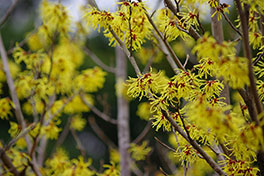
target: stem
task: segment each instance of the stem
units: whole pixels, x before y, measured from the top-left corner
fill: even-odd
[[[182,18],[177,14],[178,12],[176,8],[171,1],[172,0],[164,0],[164,1],[167,6],[174,14],[176,16],[180,19]],[[190,27],[189,32],[188,34],[194,38],[196,40],[197,40],[201,37],[193,27]]]
[[[4,24],[15,8],[19,1],[20,0],[14,0],[13,4],[9,7],[6,13],[0,20],[0,27]]]
[[[113,119],[104,113],[100,111],[94,106],[89,103],[85,98],[83,94],[84,93],[80,93],[80,96],[85,105],[86,105],[99,117],[108,122],[113,124],[117,124],[117,120]]]
[[[117,93],[117,117],[118,137],[118,142],[120,157],[121,175],[124,176],[130,176],[130,167],[129,169],[130,163],[130,155],[128,151],[128,150],[130,146],[130,138],[129,117],[129,104],[127,100],[125,99],[121,93]],[[127,76],[127,60],[125,59],[125,55],[123,51],[122,51],[120,47],[116,47],[116,82],[118,83],[123,82],[126,80]]]
[[[82,48],[84,49],[84,51],[95,63],[108,72],[113,73],[115,73],[115,68],[109,66],[103,63],[91,50],[86,47]]]
[[[201,147],[196,141],[192,140],[190,140],[188,136],[181,127],[177,125],[175,121],[170,117],[166,111],[162,110],[161,111],[162,113],[165,117],[172,125],[177,132],[191,144],[194,148],[195,149],[200,153],[207,162],[219,175],[223,175],[227,176],[227,175],[220,167]]]
[[[15,176],[19,176],[20,174],[16,168],[13,164],[11,160],[5,152],[5,151],[4,149],[0,147],[0,157],[4,164],[9,170],[9,171],[15,175]]]
[[[253,96],[257,111],[257,114],[260,114],[263,110],[262,106],[259,100],[259,96],[258,95],[254,77],[253,69],[252,64],[252,59],[251,50],[249,44],[248,25],[248,23],[246,17],[246,12],[242,10],[242,6],[241,5],[240,0],[236,0],[237,7],[240,17],[241,24],[243,36],[243,45],[246,58],[247,56],[248,62],[248,69],[249,73],[248,74],[250,81],[251,93]],[[258,125],[260,123],[257,121],[254,122]]]
[[[102,129],[98,126],[94,117],[90,117],[89,116],[88,121],[90,125],[90,126],[100,139],[109,146],[115,149],[118,147],[106,136],[106,135]]]

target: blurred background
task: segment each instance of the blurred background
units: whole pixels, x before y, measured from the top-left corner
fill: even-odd
[[[7,50],[15,46],[15,43],[21,41],[40,24],[39,13],[38,9],[41,1],[39,0],[20,0],[14,11],[5,24],[0,29]],[[93,158],[93,164],[97,169],[102,162],[107,163],[109,159],[109,154],[108,147],[94,132],[88,122],[85,129],[77,134],[81,140],[88,156]],[[108,73],[104,87],[98,92],[94,94],[96,107],[116,120],[117,111],[116,106],[115,81],[115,75],[111,73]],[[104,63],[111,66],[115,66],[115,51],[113,47],[108,46],[108,41],[103,35],[96,32],[92,32],[91,35],[87,36],[86,43],[87,47],[91,49]],[[154,135],[155,136],[164,141],[168,141],[168,134],[165,132],[157,132],[152,128],[148,133],[145,139],[149,141],[149,145],[153,147],[152,153],[146,161],[156,169],[161,165],[165,170],[169,167],[164,160],[163,156],[166,152],[162,146],[154,140]],[[133,141],[142,131],[148,122],[140,119],[136,114],[139,101],[137,99],[130,101],[130,127],[131,141]],[[117,133],[116,126],[106,122],[97,117],[91,112],[83,113],[83,117],[95,117],[97,124],[112,141],[117,145]],[[62,4],[66,5],[72,17],[72,20],[77,21],[81,19],[80,7],[86,4],[87,0],[62,0]],[[63,145],[71,157],[76,157],[81,154],[76,148],[76,144],[73,136],[69,133]],[[0,140],[6,142],[12,139],[7,132],[9,128],[9,122],[1,120],[0,127]],[[114,11],[116,7],[116,0],[96,0],[100,9]],[[168,77],[173,76],[173,72],[167,63],[164,56],[162,56],[162,61],[153,65],[154,68],[165,70]],[[205,30],[210,30],[210,15],[207,7],[204,7],[203,24]],[[9,6],[12,4],[12,0],[0,0],[0,18],[4,15]],[[153,12],[155,8],[164,6],[162,0],[150,0],[145,2],[150,6],[149,12]],[[96,65],[88,56],[85,56],[84,62],[80,69],[80,70],[92,67]],[[53,149],[56,140],[49,140],[47,158]],[[134,71],[128,62],[128,76],[135,77]],[[225,35],[226,39],[230,38],[233,33],[227,32],[231,30],[225,30]],[[7,96],[8,92],[7,85],[4,85],[4,92]],[[66,122],[66,118],[62,118],[62,122],[61,126],[64,126]],[[233,22],[233,13],[234,9],[232,7],[230,17]],[[181,46],[181,41],[174,41],[175,45]],[[188,63],[187,68],[191,68],[194,63]],[[180,58],[184,62],[186,52]],[[144,68],[143,63],[139,67]],[[229,28],[225,22],[224,25]]]

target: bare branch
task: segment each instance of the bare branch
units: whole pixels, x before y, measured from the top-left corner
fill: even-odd
[[[91,117],[87,118],[91,128],[92,128],[99,138],[109,146],[116,149],[118,148],[106,135],[100,127],[98,126],[94,117]]]
[[[133,142],[134,143],[138,143],[143,140],[146,135],[147,135],[151,128],[151,123],[153,122],[149,121],[143,130],[137,137]]]
[[[227,15],[223,12],[221,12],[225,19],[231,27],[233,29],[241,36],[242,36],[241,32],[234,26],[228,17],[229,16],[225,16]]]
[[[176,153],[176,150],[170,147],[164,143],[156,137],[153,138],[158,142],[164,147],[171,151]]]
[[[75,140],[77,145],[77,149],[79,149],[81,153],[81,155],[85,158],[86,157],[86,153],[85,149],[82,144],[81,141],[78,136],[75,130],[71,128],[70,130],[72,135],[73,136]]]
[[[242,10],[242,8],[240,0],[236,0],[237,7],[240,17],[241,24],[243,36],[243,43],[245,56],[247,57],[248,61],[248,67],[249,75],[248,75],[250,80],[251,94],[253,95],[255,104],[256,105],[257,113],[260,114],[263,110],[263,108],[259,100],[259,97],[257,91],[254,74],[252,64],[252,59],[251,50],[249,45],[248,22],[247,24],[246,12]],[[255,121],[257,125],[259,122]]]
[[[15,8],[19,1],[20,0],[14,0],[12,4],[8,9],[6,13],[0,20],[0,27],[4,24]]]
[[[101,61],[89,48],[85,47],[84,48],[85,53],[95,62],[95,63],[108,72],[113,73],[115,73],[115,68],[108,66]]]
[[[163,1],[167,4],[166,5],[174,14],[176,16],[180,19],[181,19],[177,13],[178,13],[177,9],[176,8],[171,1],[172,0],[165,0]],[[196,40],[197,40],[201,37],[193,27],[190,27],[189,32],[188,34],[194,38]]]
[[[99,117],[108,122],[113,124],[117,124],[117,121],[114,119],[113,119],[104,113],[99,110],[94,106],[89,103],[85,98],[83,94],[84,93],[80,93],[80,96],[85,105],[86,105]]]
[[[19,100],[17,96],[16,89],[14,85],[14,82],[11,76],[11,74],[8,63],[8,59],[5,48],[4,47],[2,38],[0,33],[0,50],[3,63],[3,68],[6,75],[7,83],[8,84],[11,96],[13,102],[15,107],[14,106],[15,110],[16,117],[18,121],[18,122],[22,127],[22,129],[25,129],[26,127],[26,125],[23,114],[22,113],[20,104]]]
[[[4,150],[6,151],[10,149],[18,140],[28,134],[28,132],[35,128],[36,124],[37,123],[33,123],[31,124],[27,127],[27,128],[23,130],[14,138],[9,142],[7,146],[5,146]]]
[[[162,110],[161,110],[163,115],[165,116],[165,117],[171,124],[178,133],[193,146],[193,148],[197,150],[207,162],[218,174],[227,176],[227,175],[217,164],[199,145],[196,141],[190,139],[188,136],[180,126],[170,117],[166,111]]]
[[[19,176],[20,174],[19,172],[13,164],[11,160],[5,152],[5,151],[4,149],[0,147],[0,157],[4,164],[9,170],[9,171],[15,175],[15,176]]]

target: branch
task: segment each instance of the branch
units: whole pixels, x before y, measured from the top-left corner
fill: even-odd
[[[115,68],[108,66],[101,61],[93,52],[86,47],[83,48],[84,51],[95,63],[108,72],[113,73],[117,72],[116,71]]]
[[[253,96],[257,111],[257,114],[260,114],[263,110],[263,108],[259,100],[259,96],[258,95],[256,86],[255,81],[252,64],[252,60],[251,51],[249,44],[248,25],[246,15],[247,15],[245,11],[242,10],[242,6],[241,5],[240,0],[236,0],[237,7],[240,17],[241,24],[243,36],[243,43],[245,55],[247,57],[248,61],[248,69],[249,73],[248,74],[250,81],[251,92]],[[258,121],[256,121],[254,122],[258,125],[259,124]]]
[[[176,122],[170,117],[166,111],[162,110],[161,111],[162,113],[165,117],[172,125],[177,132],[187,141],[193,146],[193,148],[197,150],[203,157],[207,162],[219,175],[223,175],[227,176],[227,175],[219,166],[199,145],[196,141],[192,140],[189,139],[189,138],[182,128],[176,124]]]
[[[147,17],[149,21],[158,35],[164,45],[165,45],[169,52],[171,56],[174,60],[179,68],[185,71],[185,69],[178,58],[173,50],[166,39],[164,37],[161,32],[160,32],[155,24],[147,12],[147,11],[148,10],[144,9],[145,10],[145,14]],[[138,1],[141,2],[141,0]],[[169,60],[168,61],[171,63]]]
[[[118,123],[117,121],[118,139],[118,144],[120,156],[120,161],[121,175],[127,176],[131,175],[129,166],[130,164],[130,153],[128,152],[130,145],[130,134],[129,117],[130,119],[129,110],[129,103],[127,99],[119,92],[117,92],[117,117]],[[120,84],[118,83],[123,82],[127,79],[127,60],[125,59],[125,55],[121,48],[116,46],[115,50],[116,56],[116,70],[115,78],[116,84]],[[129,55],[132,56],[132,50]]]
[[[6,13],[0,20],[0,27],[4,24],[15,8],[19,1],[20,0],[14,0],[13,3],[8,9]]]
[[[141,72],[136,62],[134,57],[131,55],[130,51],[129,51],[124,43],[117,35],[113,30],[109,24],[108,29],[111,34],[112,34],[115,39],[119,44],[122,49],[128,58],[134,69],[137,75],[140,76],[141,74]],[[92,0],[92,4],[91,2],[90,5],[96,8],[98,9],[96,10],[101,10],[98,7],[98,6],[95,1],[96,0]]]
[[[74,138],[77,144],[77,147],[80,151],[82,156],[85,158],[86,154],[85,148],[83,146],[80,139],[79,138],[75,130],[71,128],[70,130],[72,134],[72,135]]]
[[[14,138],[9,142],[7,146],[5,146],[4,150],[6,151],[10,149],[19,139],[23,137],[27,134],[28,134],[28,132],[35,128],[36,124],[37,123],[33,123],[31,124],[27,127],[27,128],[23,130]]]
[[[82,92],[80,93],[80,97],[84,104],[90,108],[97,116],[108,122],[113,124],[117,124],[117,120],[113,119],[104,113],[100,111],[94,106],[89,103],[85,98]]]
[[[4,164],[9,170],[9,171],[15,175],[15,176],[19,176],[20,174],[19,172],[13,164],[11,160],[5,152],[5,151],[4,149],[0,147],[0,157]]]
[[[156,137],[153,138],[158,142],[164,147],[171,151],[176,153],[176,150],[170,147],[161,141]]]
[[[235,29],[235,33],[236,32],[241,36],[242,36],[241,32],[234,26],[228,17],[229,16],[225,16],[227,15],[223,12],[221,12],[225,19],[231,27],[234,31]]]
[[[20,104],[19,100],[17,96],[16,89],[14,85],[14,82],[11,76],[11,74],[8,63],[8,59],[6,51],[4,47],[3,41],[0,33],[0,50],[3,63],[3,68],[6,75],[7,83],[9,87],[10,92],[12,100],[14,104],[15,113],[19,124],[21,125],[22,129],[22,130],[26,128],[26,125],[23,114],[22,113]]]
[[[180,18],[178,14],[177,14],[178,12],[176,8],[171,1],[172,0],[164,0],[165,3],[168,8],[172,11],[174,15],[178,17],[180,20],[181,18],[181,16]],[[201,37],[193,27],[190,27],[189,32],[188,34],[194,38],[196,40],[197,40]]]
[[[138,143],[143,140],[143,138],[147,135],[151,128],[151,121],[149,121],[143,130],[137,137],[133,142],[134,143]]]
[[[92,128],[99,138],[109,146],[116,149],[118,148],[106,135],[100,127],[98,126],[94,117],[91,117],[87,118],[91,128]]]
[[[67,136],[69,132],[72,118],[70,116],[67,121],[65,127],[64,125],[63,131],[60,135],[57,141],[56,142],[55,147],[54,145],[52,152],[50,153],[55,153],[56,149],[62,145]]]

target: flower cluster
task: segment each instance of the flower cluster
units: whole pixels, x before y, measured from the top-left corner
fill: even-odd
[[[100,28],[104,28],[103,34],[110,40],[109,45],[115,46],[118,42],[115,36],[114,37],[112,31],[126,44],[127,48],[132,48],[133,50],[137,50],[141,48],[141,45],[145,42],[145,38],[149,38],[151,31],[150,24],[145,13],[145,4],[141,2],[119,2],[120,8],[115,12],[100,11],[94,7],[90,7],[87,12],[85,16],[84,16],[88,23],[92,25],[94,29],[98,29],[100,33]]]

